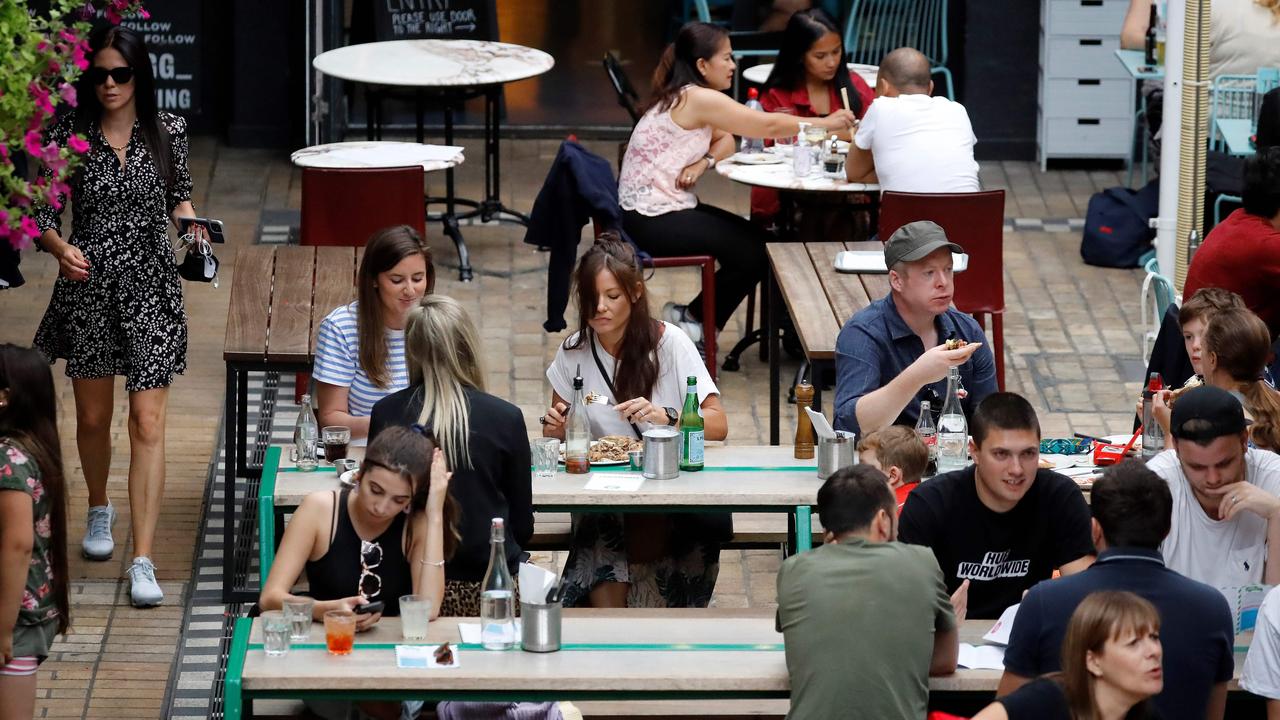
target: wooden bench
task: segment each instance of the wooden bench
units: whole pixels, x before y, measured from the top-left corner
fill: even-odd
[[[320,321],[334,308],[355,299],[355,279],[363,248],[278,246],[259,245],[239,248],[236,254],[224,345],[226,372],[224,432],[225,487],[223,600],[229,602],[256,598],[256,593],[233,588],[237,567],[247,567],[247,556],[238,556],[234,522],[238,515],[234,489],[236,478],[259,478],[262,467],[248,457],[252,446],[248,434],[248,376],[249,372],[280,371],[304,372],[310,370]],[[269,432],[269,428],[257,428],[260,438]]]
[[[772,270],[767,277],[770,296],[769,363],[770,371],[770,445],[779,444],[780,374],[776,310],[780,296],[790,313],[814,379],[819,378],[822,369],[834,363],[835,345],[841,328],[855,313],[888,294],[890,289],[887,275],[838,273],[834,268],[836,253],[846,250],[880,250],[884,246],[878,241],[847,242],[769,243],[766,247]],[[821,410],[822,396],[820,382],[815,381],[814,410]]]

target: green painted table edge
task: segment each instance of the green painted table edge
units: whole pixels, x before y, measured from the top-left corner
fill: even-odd
[[[751,652],[767,651],[780,652],[785,650],[784,643],[580,643],[563,643],[560,651],[612,651],[635,652],[662,651]],[[364,643],[357,645],[357,649],[374,650],[392,650],[401,645],[425,645],[434,646],[435,643],[401,642],[403,643]],[[290,650],[328,650],[325,643],[292,643]],[[485,647],[480,643],[452,643],[457,649],[483,651]],[[249,642],[247,650],[260,650],[264,647],[262,643]]]
[[[264,456],[262,477],[259,486],[258,506],[259,520],[259,570],[260,582],[265,584],[274,561],[275,547],[275,515],[274,494],[278,473],[299,471],[295,468],[280,469],[282,449],[279,445],[268,446]],[[765,506],[728,506],[724,507],[702,506],[678,506],[674,507],[652,506],[637,508],[626,506],[596,506],[590,509],[594,512],[713,512],[719,511],[738,512],[786,512],[795,515],[795,535],[792,540],[798,554],[812,549],[812,505],[787,506],[775,509]],[[816,466],[715,466],[707,469],[719,471],[816,471]],[[577,505],[571,508],[552,505],[541,505],[536,508],[543,512],[585,511]],[[623,467],[598,469],[605,471],[630,471]]]
[[[385,690],[360,691],[326,690],[268,690],[246,693],[243,688],[244,665],[249,649],[261,649],[261,644],[248,642],[253,619],[245,617],[236,619],[229,651],[225,681],[224,720],[242,720],[245,697],[268,699],[339,699],[352,701],[373,700],[422,700],[431,702],[449,700],[487,701],[494,702],[580,700],[652,700],[675,699],[695,700],[704,699],[761,699],[789,697],[789,690],[765,691],[602,691],[567,693],[562,690],[464,691],[407,691]],[[659,650],[749,651],[782,652],[785,646],[778,644],[567,644],[561,650],[599,651],[604,650],[642,651]],[[300,649],[323,649],[324,645],[317,643],[307,643],[296,647]],[[392,649],[396,644],[378,644],[360,646],[375,649]],[[461,649],[479,649],[477,644],[459,644]]]

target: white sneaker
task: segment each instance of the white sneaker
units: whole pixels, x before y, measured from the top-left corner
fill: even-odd
[[[661,314],[662,319],[679,327],[686,333],[695,344],[703,340],[702,324],[691,317],[688,313],[688,306],[668,302],[663,305]]]
[[[82,553],[85,558],[92,560],[102,561],[110,559],[113,553],[114,543],[112,536],[112,528],[116,519],[116,512],[113,506],[109,503],[104,506],[93,506],[88,509],[86,533],[82,541]]]
[[[141,608],[160,605],[163,601],[163,593],[155,578],[155,568],[149,558],[140,556],[134,559],[128,571],[131,588],[131,598],[133,606]]]

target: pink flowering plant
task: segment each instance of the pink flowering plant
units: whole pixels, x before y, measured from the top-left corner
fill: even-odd
[[[33,203],[42,200],[60,209],[58,195],[70,195],[69,179],[90,146],[83,136],[73,134],[63,146],[42,142],[43,133],[60,105],[77,106],[75,81],[87,67],[89,21],[100,10],[110,22],[118,24],[126,17],[148,18],[140,0],[51,0],[48,17],[34,15],[23,0],[0,0],[0,65],[6,69],[0,75],[0,240],[21,251],[39,233],[29,210]],[[25,153],[53,171],[49,180],[39,177],[31,181],[17,174],[12,160],[16,153]]]

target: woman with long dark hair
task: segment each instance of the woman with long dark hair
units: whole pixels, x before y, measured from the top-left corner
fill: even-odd
[[[714,326],[722,329],[741,302],[765,276],[767,263],[764,246],[769,236],[761,229],[736,214],[701,202],[692,190],[703,173],[736,151],[735,135],[763,138],[790,137],[800,130],[796,116],[751,110],[723,94],[733,83],[735,65],[727,31],[714,25],[694,21],[683,26],[664,54],[654,75],[651,103],[632,133],[622,164],[618,189],[624,229],[640,248],[655,256],[710,255],[717,259]],[[686,305],[667,304],[663,311],[664,318],[679,325],[696,341],[701,340],[700,294]],[[851,112],[836,108],[828,116],[810,121],[832,132],[848,130],[855,120]]]
[[[575,373],[581,372],[585,389],[609,398],[608,404],[586,405],[592,438],[613,435],[633,437],[647,427],[674,425],[685,396],[688,376],[697,377],[697,389],[706,440],[722,440],[728,435],[727,419],[716,388],[691,341],[673,325],[651,319],[642,269],[630,244],[606,235],[581,258],[574,278],[579,314],[579,329],[563,343],[546,373],[552,388],[551,406],[541,419],[544,436],[563,438]],[[585,601],[596,607],[704,607],[709,602],[718,572],[719,543],[729,536],[727,516],[589,514],[575,516],[573,546],[564,571],[566,606]]]
[[[430,618],[439,615],[445,586],[445,563],[458,548],[458,507],[449,490],[451,476],[442,453],[428,431],[420,427],[387,429],[369,446],[357,474],[354,489],[314,492],[305,497],[291,518],[259,598],[261,610],[280,610],[286,600],[295,599],[293,589],[305,570],[309,597],[314,598],[312,620],[322,622],[326,611],[354,612],[358,606],[371,602],[384,602],[383,611],[356,614],[356,631],[370,630],[383,616],[399,617],[399,598],[412,594],[431,599]],[[321,701],[312,709],[324,717],[348,717],[349,704]],[[374,703],[361,708],[374,717],[399,717],[398,704]]]
[[[1123,591],[1099,591],[1088,595],[1071,615],[1062,645],[1062,672],[1040,678],[999,699],[976,715],[972,720],[1148,720],[1157,716],[1149,699],[1163,690],[1162,647],[1159,636],[1161,616],[1151,603],[1135,594]]]
[[[381,229],[369,239],[357,273],[357,300],[335,308],[322,321],[318,331],[313,374],[316,383],[317,417],[321,425],[350,427],[353,445],[364,445],[369,432],[369,417],[375,402],[410,385],[405,358],[404,328],[408,314],[434,286],[434,270],[429,249],[415,230],[406,224]]]
[[[90,35],[90,67],[79,81],[79,106],[50,129],[46,139],[65,146],[74,131],[89,140],[83,164],[71,182],[74,205],[71,236],[62,238],[60,212],[67,198],[62,194],[57,205],[39,204],[32,211],[41,233],[38,244],[57,258],[60,272],[49,305],[36,334],[35,345],[51,360],[66,359],[66,375],[71,378],[77,417],[76,440],[88,490],[89,512],[81,552],[91,560],[109,560],[115,547],[111,531],[117,514],[107,495],[112,450],[111,434],[115,377],[123,374],[129,398],[130,461],[127,481],[135,556],[128,572],[134,606],[156,606],[164,600],[151,559],[165,476],[165,430],[168,394],[175,375],[185,372],[188,334],[182,290],[165,224],[197,215],[191,203],[192,183],[187,165],[188,141],[185,119],[157,110],[151,62],[142,36],[125,26],[100,26]]]
[[[56,423],[56,401],[51,372],[46,358],[36,350],[0,344],[0,699],[0,718],[29,718],[34,715],[38,665],[48,656],[55,637],[67,631],[70,619],[66,543],[66,493],[60,444]]]
[[[839,28],[825,11],[814,8],[794,13],[787,22],[778,56],[763,89],[760,100],[763,110],[770,112],[783,112],[803,118],[822,117],[843,106],[842,91],[847,95],[850,109],[857,118],[862,118],[876,93],[858,74],[847,70],[844,59],[845,54]],[[756,222],[769,222],[778,214],[780,205],[777,190],[756,187],[751,190],[751,215]],[[834,133],[842,140],[851,141],[852,132],[847,130]]]
[[[1239,394],[1245,410],[1252,422],[1249,427],[1249,436],[1252,443],[1259,448],[1280,452],[1280,393],[1263,379],[1263,373],[1271,354],[1271,336],[1266,324],[1254,313],[1246,308],[1232,308],[1212,315],[1205,330],[1203,339],[1204,351],[1202,362],[1205,383]]]
[[[451,488],[460,510],[458,551],[445,567],[446,585],[440,613],[447,616],[479,616],[482,583],[489,562],[491,519],[504,518],[508,567],[516,577],[520,558],[534,531],[530,451],[523,414],[518,407],[485,391],[485,375],[481,361],[480,336],[464,307],[448,295],[425,295],[408,315],[405,331],[405,351],[411,385],[378,401],[370,417],[370,438],[373,443],[390,427],[422,424],[435,436],[454,475]]]

